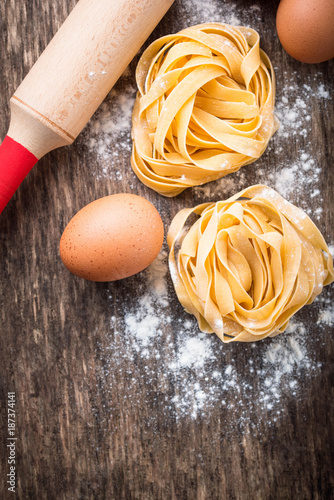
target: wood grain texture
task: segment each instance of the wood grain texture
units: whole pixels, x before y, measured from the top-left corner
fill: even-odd
[[[77,4],[31,69],[28,75],[16,90],[11,102],[13,110],[20,109],[18,120],[13,112],[9,136],[18,141],[39,158],[52,149],[69,144],[76,138],[144,42],[173,2],[168,0],[152,3],[147,0],[138,0],[134,2],[102,0],[90,1],[83,0]],[[50,139],[47,134],[40,133],[40,123],[49,128],[53,133]],[[38,138],[44,143],[43,151],[39,151]],[[58,142],[53,136],[59,134]]]
[[[333,355],[334,345],[331,326],[321,330],[317,324],[318,307],[316,303],[302,311],[300,318],[310,325],[308,345],[319,368],[311,375],[300,376],[301,395],[294,398],[290,391],[280,401],[281,415],[269,424],[270,415],[256,399],[249,401],[250,417],[247,425],[241,426],[239,405],[247,406],[227,393],[224,406],[219,398],[209,411],[194,418],[188,413],[178,419],[176,411],[170,411],[176,388],[172,376],[163,379],[158,359],[143,359],[131,352],[124,368],[114,322],[123,325],[123,306],[136,308],[144,277],[140,275],[115,283],[91,283],[72,276],[60,262],[58,246],[61,234],[70,218],[87,203],[102,196],[118,192],[134,192],[149,199],[162,215],[166,231],[174,214],[180,209],[201,201],[201,190],[187,190],[175,199],[164,199],[141,184],[131,171],[128,149],[118,156],[117,168],[120,175],[97,175],[100,160],[91,152],[88,143],[91,130],[89,126],[71,146],[51,152],[36,165],[2,214],[0,220],[1,270],[0,387],[1,409],[0,498],[13,498],[7,490],[7,392],[15,390],[17,401],[17,499],[147,499],[324,500],[334,498],[333,458],[334,440]],[[76,2],[71,0],[6,0],[0,3],[0,139],[4,139],[9,123],[9,99]],[[311,119],[305,137],[288,136],[281,151],[274,135],[266,154],[234,178],[251,185],[291,164],[305,147],[321,168],[317,184],[322,190],[321,203],[304,184],[289,197],[302,208],[323,209],[316,221],[326,240],[333,245],[334,207],[333,133],[334,107],[312,96],[308,104]],[[315,94],[321,81],[333,92],[333,61],[316,65],[303,65],[291,59],[281,48],[275,32],[276,0],[259,2],[252,11],[247,0],[226,2],[241,20],[247,18],[252,28],[255,14],[263,48],[271,58],[276,71],[278,100],[289,85],[309,85]],[[174,322],[165,325],[160,350],[164,361],[177,349],[179,323],[174,318],[186,319],[169,283],[167,309],[173,312]],[[261,379],[249,371],[247,361],[254,351],[251,345],[224,345],[225,359],[235,360],[236,369],[251,385],[254,392],[261,391]],[[146,43],[187,26],[189,1],[177,0]],[[106,101],[111,106],[117,105],[117,97],[133,79],[138,55]],[[256,346],[258,367],[270,339]],[[220,340],[210,335],[209,340],[219,354]],[[194,0],[194,9],[200,19],[200,3]],[[217,356],[216,365],[223,370],[223,357]],[[333,286],[324,292],[333,300]],[[165,341],[175,337],[175,344]]]

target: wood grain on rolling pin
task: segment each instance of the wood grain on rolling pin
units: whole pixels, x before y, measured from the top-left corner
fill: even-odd
[[[39,158],[52,149],[71,143],[75,139],[154,28],[173,2],[173,0],[137,0],[130,2],[126,0],[80,0],[60,29],[30,71],[11,99],[12,122],[8,134],[29,149]],[[31,135],[30,129],[35,124],[43,140],[39,141]],[[26,120],[28,127],[21,126]]]

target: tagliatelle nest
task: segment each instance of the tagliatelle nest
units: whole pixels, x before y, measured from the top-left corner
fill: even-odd
[[[236,171],[242,166],[253,162],[263,154],[270,138],[278,127],[278,122],[274,117],[275,81],[273,68],[268,56],[259,48],[260,39],[257,31],[245,27],[216,23],[209,23],[187,28],[176,34],[162,37],[151,44],[142,55],[137,67],[136,78],[139,91],[134,105],[132,137],[133,141],[132,168],[140,180],[146,185],[165,196],[175,196],[188,187],[204,184]]]
[[[181,210],[173,219],[167,238],[170,249],[169,259],[171,275],[178,298],[186,310],[197,318],[201,330],[210,333],[215,332],[224,342],[260,340],[268,336],[272,337],[284,331],[291,317],[306,304],[310,304],[325,286],[334,280],[333,259],[321,234],[309,217],[300,209],[288,202],[275,191],[265,186],[257,185],[248,188],[225,201],[202,204],[192,209]],[[193,212],[200,216],[183,238],[176,260],[175,248],[188,218]]]

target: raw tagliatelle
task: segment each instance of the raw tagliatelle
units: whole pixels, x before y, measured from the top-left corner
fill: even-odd
[[[300,209],[288,202],[272,189],[259,184],[248,188],[225,201],[202,204],[194,208],[181,210],[172,221],[167,238],[170,249],[169,263],[172,278],[178,298],[186,310],[197,318],[201,330],[210,333],[215,332],[224,342],[237,341],[252,341],[275,336],[285,330],[292,315],[306,304],[310,304],[325,286],[334,280],[333,259],[321,234],[309,217]],[[188,217],[194,213],[200,216],[185,234],[185,225]],[[175,246],[180,241],[180,246],[175,259]]]
[[[132,131],[133,147],[131,163],[134,171],[143,183],[165,196],[175,196],[188,187],[203,184],[222,177],[254,161],[261,156],[278,125],[274,115],[275,79],[272,65],[268,57],[259,47],[260,37],[256,31],[245,27],[216,23],[210,23],[187,28],[173,35],[164,36],[151,44],[142,55],[137,66],[136,76],[138,91],[133,111],[133,127]]]

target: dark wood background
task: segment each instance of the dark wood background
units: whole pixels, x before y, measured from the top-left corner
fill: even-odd
[[[91,283],[72,276],[63,266],[58,252],[59,239],[68,221],[85,204],[107,194],[132,191],[150,199],[160,211],[167,229],[172,217],[180,208],[198,203],[201,198],[189,189],[175,199],[164,199],[139,183],[129,167],[129,152],[127,147],[117,161],[121,176],[95,175],[99,160],[87,147],[90,130],[89,126],[72,146],[51,152],[37,164],[21,186],[0,217],[1,278],[0,385],[1,408],[0,497],[30,499],[264,499],[334,499],[333,458],[333,329],[317,326],[317,303],[300,312],[299,321],[309,324],[310,348],[314,347],[319,366],[314,375],[301,377],[302,395],[297,398],[290,393],[280,399],[281,412],[276,421],[270,420],[254,396],[249,426],[227,425],[234,418],[238,424],[238,408],[229,410],[229,398],[224,409],[218,397],[214,407],[194,418],[186,413],[179,418],[162,403],[175,395],[172,381],[166,381],[165,393],[158,392],[145,376],[145,365],[155,371],[154,360],[136,360],[128,367],[132,377],[138,376],[138,385],[130,386],[113,352],[113,328],[110,317],[123,318],[123,304],[136,307],[142,275],[115,283]],[[9,98],[75,4],[75,0],[3,0],[0,5],[0,139],[4,139],[9,123]],[[333,91],[333,61],[315,65],[305,65],[291,59],[281,47],[274,28],[278,1],[258,1],[222,2],[221,11],[217,1],[193,1],[197,22],[217,5],[217,20],[224,21],[223,14],[234,11],[244,24],[259,29],[262,46],[272,59],[277,74],[277,94],[281,99],[285,80],[290,78],[293,85],[309,84],[316,93],[320,81]],[[323,196],[320,206],[323,210],[316,222],[328,242],[333,244],[333,180],[333,100],[323,109],[321,100],[310,103],[311,127],[305,138],[308,150],[321,166],[319,181]],[[278,150],[275,136],[265,154],[257,163],[243,169],[243,186],[264,181],[259,172],[277,172],[285,161],[288,166],[299,154],[300,143],[292,137],[286,138],[282,152]],[[17,493],[7,492],[7,391],[15,391],[17,402]],[[177,0],[147,42],[188,25],[190,0]],[[223,345],[223,352],[236,359],[240,370],[247,370],[247,359],[252,351],[248,344]],[[169,304],[174,320],[164,326],[169,335],[177,335],[177,317],[187,318],[169,287]],[[310,196],[304,184],[289,199],[315,210],[320,202]],[[134,78],[137,56],[130,66],[127,76],[120,79],[115,88],[118,93]],[[247,374],[252,387],[259,387],[256,372]],[[257,346],[260,352],[267,348],[270,339]],[[334,296],[331,288],[325,292],[329,300]],[[219,340],[212,335],[209,339],[217,347]],[[112,96],[112,105],[117,107],[117,94]],[[136,398],[136,405],[131,404],[131,396]]]

